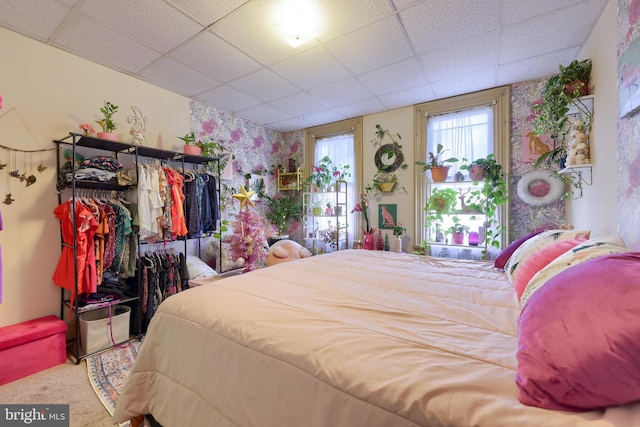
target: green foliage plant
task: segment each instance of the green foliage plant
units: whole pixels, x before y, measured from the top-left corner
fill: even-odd
[[[104,105],[100,108],[100,112],[104,115],[102,119],[96,121],[96,123],[100,125],[104,133],[110,133],[117,129],[117,124],[113,120],[113,116],[117,111],[119,107],[115,105],[108,101],[104,101]]]
[[[263,200],[266,202],[266,209],[265,218],[270,221],[270,223],[276,227],[278,235],[284,234],[293,220],[299,221],[302,216],[302,201],[296,192],[288,192],[286,193],[279,193],[274,196],[264,196]]]

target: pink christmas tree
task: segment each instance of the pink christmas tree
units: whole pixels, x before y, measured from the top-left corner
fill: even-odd
[[[254,209],[249,209],[254,204],[249,198],[253,192],[247,192],[242,186],[240,195],[239,193],[232,196],[240,201],[241,207],[239,212],[233,225],[233,233],[230,240],[230,247],[232,256],[236,260],[242,258],[244,261],[244,271],[247,272],[254,270],[258,265],[266,263],[267,253],[267,248],[265,232],[265,224],[260,214]]]

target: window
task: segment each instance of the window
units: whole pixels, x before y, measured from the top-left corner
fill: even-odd
[[[509,146],[510,96],[509,87],[502,87],[456,97],[420,104],[415,107],[416,117],[417,135],[415,148],[417,159],[427,161],[429,152],[435,152],[440,143],[444,149],[443,160],[452,157],[457,158],[459,162],[447,163],[451,166],[446,183],[434,183],[429,178],[429,172],[424,173],[417,167],[416,204],[419,208],[416,217],[416,241],[419,246],[426,241],[434,242],[437,233],[441,239],[442,233],[458,222],[469,227],[469,231],[482,232],[484,218],[470,215],[466,218],[462,215],[450,216],[443,221],[441,230],[429,229],[427,214],[424,209],[430,194],[436,189],[440,190],[450,188],[463,195],[471,186],[468,172],[460,169],[463,164],[468,164],[476,159],[485,158],[492,152],[507,174],[509,167]],[[442,253],[431,253],[437,255],[467,258],[478,258],[477,254],[471,257],[467,240],[463,246],[447,247],[452,241],[449,236],[445,236]],[[501,207],[499,217],[501,224],[508,225],[508,210],[506,205]],[[455,177],[458,173],[462,174],[462,182],[458,182]],[[504,232],[502,236],[502,247],[508,234]],[[461,209],[461,203],[458,199],[458,209]]]
[[[356,189],[361,181],[361,171],[355,166],[361,164],[362,148],[362,122],[361,118],[357,118],[306,129],[305,166],[305,177],[310,175],[311,166],[316,163],[325,156],[329,157],[334,165],[349,165],[351,176],[346,178],[347,184],[347,205],[350,207],[355,205],[356,195]],[[354,230],[359,230],[359,216],[351,213],[348,217],[348,234],[347,243],[352,244],[354,236]]]

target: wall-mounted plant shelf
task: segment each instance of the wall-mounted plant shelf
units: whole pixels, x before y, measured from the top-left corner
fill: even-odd
[[[592,164],[586,164],[582,165],[575,165],[566,167],[558,172],[560,174],[573,174],[577,175],[579,179],[583,182],[588,185],[592,185]]]

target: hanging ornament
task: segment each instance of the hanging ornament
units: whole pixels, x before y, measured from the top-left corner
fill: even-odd
[[[240,212],[245,206],[245,204],[249,204],[250,206],[255,207],[255,206],[254,202],[249,198],[256,192],[252,191],[247,191],[245,187],[241,185],[240,189],[240,193],[236,194],[234,194],[231,196],[240,202]]]
[[[34,184],[36,181],[37,180],[35,175],[32,174],[26,177],[26,185],[27,187]]]
[[[10,174],[7,174],[7,184],[8,192],[5,196],[3,203],[7,205],[11,205],[14,200],[12,197],[10,186],[11,186]],[[11,168],[11,164],[10,166],[11,161],[10,152],[8,152],[7,157],[7,162],[9,165],[10,170]]]
[[[40,163],[37,168],[38,172],[41,173],[48,168],[44,165],[43,158],[43,153],[41,150],[40,155]]]
[[[11,193],[7,193],[3,202],[3,203],[9,205],[11,204],[16,200],[12,198],[12,194]]]

